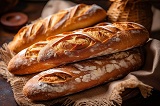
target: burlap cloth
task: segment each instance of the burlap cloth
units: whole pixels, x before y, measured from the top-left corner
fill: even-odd
[[[9,60],[15,55],[7,48],[7,44],[4,44],[2,48],[0,48],[0,73],[10,84],[12,88],[15,100],[20,106],[51,106],[59,105],[57,106],[63,105],[67,106],[71,105],[78,106],[102,106],[121,105],[122,103],[122,98],[121,94],[127,89],[125,88],[139,88],[139,89],[141,93],[144,98],[148,97],[151,93],[152,88],[159,90],[160,90],[160,84],[159,86],[160,78],[160,41],[155,39],[151,39],[153,40],[148,41],[146,45],[144,46],[145,50],[145,55],[146,59],[143,67],[139,70],[129,73],[126,77],[110,82],[98,86],[75,94],[52,100],[49,101],[33,102],[26,98],[22,93],[22,89],[24,85],[28,80],[29,79],[35,75],[31,75],[19,76],[15,76],[8,72],[7,67]],[[129,96],[132,97],[132,95]]]

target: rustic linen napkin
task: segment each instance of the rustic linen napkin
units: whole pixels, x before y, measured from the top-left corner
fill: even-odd
[[[76,4],[70,1],[64,0],[51,0],[47,2],[41,14],[41,17],[44,18],[45,18],[45,17],[58,12],[60,10],[64,10],[62,9],[68,8],[72,6],[75,6]]]
[[[160,87],[158,83],[160,82],[160,53],[160,41],[155,39],[148,41],[146,45],[144,46],[145,50],[146,58],[145,65],[139,70],[130,73],[125,77],[121,79],[110,82],[78,93],[70,95],[60,98],[48,101],[34,102],[31,101],[25,97],[22,93],[22,89],[25,84],[28,80],[29,79],[35,75],[36,74],[21,76],[15,76],[8,72],[7,67],[7,65],[9,61],[14,55],[7,47],[7,45],[3,45],[3,46],[0,50],[0,74],[4,76],[10,84],[12,88],[16,102],[21,106],[49,106],[57,104],[59,104],[67,106],[71,105],[78,106],[84,106],[82,105],[89,106],[99,106],[116,105],[116,104],[120,105],[122,104],[122,100],[121,93],[127,88],[139,88],[142,95],[145,97],[149,96],[151,92],[152,88],[154,88],[160,91]]]

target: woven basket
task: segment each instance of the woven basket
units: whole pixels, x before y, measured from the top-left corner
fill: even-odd
[[[147,28],[149,32],[150,32],[152,24],[152,20],[153,16],[151,8],[151,4],[148,2],[144,0],[111,0],[109,1],[113,2],[107,12],[108,17],[108,21],[111,22],[117,22],[121,21],[123,22],[127,21],[134,22],[138,23],[142,25]]]

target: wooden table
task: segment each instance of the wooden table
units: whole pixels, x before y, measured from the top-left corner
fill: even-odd
[[[42,10],[45,5],[47,1],[36,2],[28,1],[22,1],[24,2],[19,2],[15,8],[10,11],[10,12],[14,11],[18,11],[23,12],[27,14],[29,18],[28,23],[35,20],[41,16],[41,14]],[[122,106],[129,106],[127,105],[133,106],[137,106],[135,105],[142,106],[160,106],[160,92],[155,90],[153,91],[153,95],[146,99],[143,98],[140,93],[134,97],[130,99],[123,101],[123,102]],[[4,79],[0,75],[0,106],[17,106],[17,105],[14,99],[13,95],[12,90],[9,83]],[[15,32],[11,32],[6,30],[5,31],[1,25],[0,28],[0,45],[1,47],[3,43],[7,43],[13,39],[13,36],[17,33]],[[156,32],[152,32],[154,36],[152,37],[159,39],[160,39],[160,32],[158,31]],[[159,37],[158,35],[159,33]]]

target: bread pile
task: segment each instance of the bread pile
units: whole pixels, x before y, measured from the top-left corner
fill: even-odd
[[[96,5],[90,5],[80,4],[76,6],[65,10],[64,10],[40,20],[35,23],[29,25],[22,28],[15,36],[13,40],[9,45],[9,48],[13,51],[17,53],[10,61],[8,65],[8,69],[12,74],[17,75],[23,75],[37,73],[34,77],[29,80],[24,87],[23,90],[24,95],[30,99],[35,101],[52,99],[75,93],[83,90],[88,89],[106,82],[111,81],[124,76],[130,72],[138,69],[142,66],[143,62],[143,52],[141,48],[146,42],[149,38],[149,34],[145,27],[139,24],[132,22],[124,22],[110,23],[106,22],[106,11],[100,7]]]

